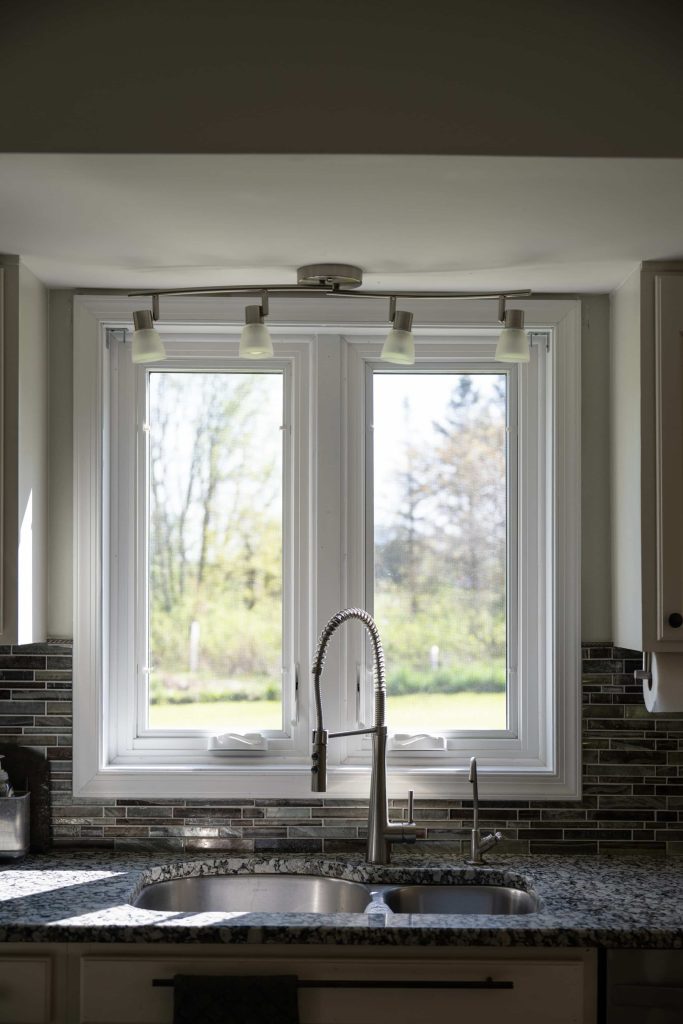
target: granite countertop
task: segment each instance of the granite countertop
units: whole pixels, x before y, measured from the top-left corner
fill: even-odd
[[[99,850],[72,851],[29,857],[0,869],[0,941],[61,942],[274,943],[466,946],[593,946],[632,948],[683,948],[683,859],[657,859],[634,855],[625,857],[497,856],[480,869],[459,862],[404,856],[388,867],[371,867],[355,856],[343,859],[280,857],[211,858],[201,854],[171,858],[146,854],[122,855]],[[541,902],[537,913],[511,916],[463,915],[354,914],[232,913],[183,913],[135,908],[131,904],[144,884],[176,877],[247,872],[318,874],[364,882],[389,883],[424,882],[478,884],[510,884],[533,892]]]

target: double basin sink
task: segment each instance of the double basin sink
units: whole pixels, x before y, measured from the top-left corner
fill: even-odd
[[[180,878],[151,884],[143,888],[134,903],[136,907],[153,910],[197,913],[201,912],[282,913],[367,913],[387,911],[400,914],[468,914],[507,915],[532,913],[539,908],[535,895],[518,888],[499,885],[461,884],[366,884],[328,877],[263,873],[265,874],[213,875]]]

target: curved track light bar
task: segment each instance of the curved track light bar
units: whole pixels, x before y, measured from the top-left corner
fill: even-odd
[[[258,351],[255,355],[264,357],[272,352],[271,343],[262,319],[269,314],[268,301],[270,297],[287,298],[304,295],[339,298],[373,298],[389,300],[389,322],[393,324],[382,356],[388,361],[414,363],[414,350],[411,330],[413,313],[396,310],[397,300],[421,300],[496,299],[498,303],[498,319],[504,324],[497,357],[509,361],[525,361],[523,349],[526,336],[523,330],[523,312],[518,310],[506,310],[506,299],[516,297],[526,297],[532,294],[530,289],[455,292],[451,291],[359,290],[363,280],[363,268],[347,264],[320,263],[298,267],[296,284],[201,286],[187,288],[143,290],[129,292],[129,297],[151,297],[153,302],[153,320],[159,319],[159,296],[193,296],[216,297],[228,296],[260,299],[259,306],[248,305],[246,324],[242,339],[244,349],[253,334]],[[514,340],[519,350],[512,351]]]
[[[515,290],[473,291],[461,292],[439,291],[372,290],[354,291],[335,287],[286,285],[269,284],[267,285],[239,285],[235,286],[199,287],[179,289],[135,291],[128,293],[129,297],[178,296],[195,295],[209,297],[231,296],[242,297],[262,296],[264,292],[273,297],[294,297],[307,294],[325,297],[403,299],[494,299],[520,297],[530,297],[532,293],[531,289]]]

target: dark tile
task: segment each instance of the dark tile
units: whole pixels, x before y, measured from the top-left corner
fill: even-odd
[[[285,839],[287,836],[287,830],[285,826],[277,827],[275,826],[260,826],[250,827],[246,826],[241,829],[243,837],[264,838],[278,838]]]
[[[6,715],[22,715],[27,716],[45,713],[45,694],[42,700],[27,700],[23,701],[15,700],[0,700],[0,722]]]
[[[561,828],[554,829],[550,828],[543,828],[533,824],[529,831],[529,840],[534,842],[542,840],[562,840],[563,836],[563,832]],[[520,829],[520,835],[522,834]]]
[[[173,807],[172,811],[173,817],[191,817],[195,819],[199,819],[204,818],[224,821],[228,819],[239,818],[243,816],[243,807],[230,805],[212,806],[195,806]]]
[[[317,828],[306,826],[289,826],[287,831],[289,836],[293,838],[322,838],[323,840],[345,838],[358,838],[358,831],[356,828],[343,826],[332,826],[324,828]]]
[[[640,854],[645,853],[650,854],[654,857],[664,857],[666,854],[666,843],[646,842],[634,840],[627,843],[600,842],[599,847],[600,853],[616,855],[630,854],[637,852]]]
[[[185,850],[189,852],[198,852],[204,850],[217,851],[248,854],[254,852],[254,841],[241,838],[211,838],[205,837],[196,838],[192,837],[185,840]]]
[[[53,818],[56,820],[65,817],[74,817],[78,816],[89,817],[104,817],[104,809],[101,804],[94,803],[88,804],[75,804],[56,804],[53,808]]]
[[[628,811],[632,811],[638,809],[657,809],[665,807],[666,801],[664,797],[651,795],[636,795],[606,794],[600,796],[599,805],[601,810],[597,813],[603,814],[606,809],[624,809]]]
[[[256,838],[254,841],[254,848],[255,852],[264,851],[302,853],[322,853],[322,840],[306,839],[284,839],[272,838],[262,839]]]
[[[324,842],[324,851],[327,856],[343,855],[348,853],[363,854],[366,848],[366,844],[364,840],[355,840],[351,839],[343,840],[338,840],[326,839]]]
[[[46,659],[44,656],[11,654],[2,654],[0,657],[0,669],[11,669],[13,668],[25,670],[34,669],[40,670],[46,668]],[[68,662],[71,667],[71,660],[69,657]]]
[[[623,661],[619,659],[609,658],[599,659],[601,658],[592,658],[584,660],[582,669],[584,676],[601,675],[610,675],[623,672]]]
[[[154,839],[116,838],[114,842],[115,849],[118,851],[139,852],[148,852],[152,854],[157,854],[163,852],[177,852],[182,851],[185,847],[185,842],[181,839],[164,839],[156,838]]]
[[[37,668],[45,669],[49,671],[60,670],[71,670],[72,666],[72,656],[53,655],[49,654],[47,660],[43,660],[43,664],[34,666]]]
[[[635,765],[659,765],[667,763],[667,754],[649,750],[642,750],[619,749],[615,750],[600,751],[599,760],[601,765],[607,765],[612,764],[627,767],[632,764]]]
[[[557,843],[551,842],[534,842],[532,839],[529,844],[529,852],[532,854],[563,854],[568,855],[593,854],[597,854],[598,850],[598,846],[597,842],[579,842],[563,840]]]

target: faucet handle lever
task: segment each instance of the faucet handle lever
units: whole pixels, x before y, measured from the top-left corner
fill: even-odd
[[[415,824],[414,817],[414,792],[412,789],[408,791],[408,824]]]

